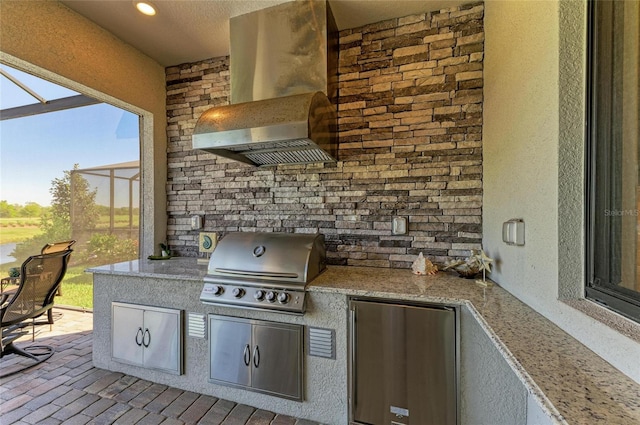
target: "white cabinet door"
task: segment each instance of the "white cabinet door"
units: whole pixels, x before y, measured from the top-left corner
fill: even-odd
[[[144,366],[148,368],[176,371],[180,371],[180,334],[179,330],[180,320],[180,316],[178,311],[168,311],[154,310],[144,310],[144,328],[142,342],[144,349]]]
[[[136,306],[129,306],[115,302],[112,306],[112,357],[117,360],[136,365],[143,365],[143,346],[142,342],[144,334],[143,323],[143,310]]]

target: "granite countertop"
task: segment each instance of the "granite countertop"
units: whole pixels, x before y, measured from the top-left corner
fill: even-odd
[[[330,266],[307,287],[310,292],[340,293],[345,295],[426,302],[466,306],[479,322],[523,383],[547,413],[559,423],[580,424],[640,424],[640,386],[551,322],[497,285],[484,289],[471,280],[461,278],[454,274],[441,272],[434,276],[416,276],[406,269]],[[93,273],[201,281],[207,270],[207,265],[196,265],[194,258],[173,258],[166,260],[142,260],[97,267],[87,270]]]
[[[554,324],[497,285],[484,289],[472,280],[461,278],[454,274],[441,272],[434,276],[416,276],[409,270],[334,266],[329,268],[309,285],[309,291],[338,293],[355,296],[417,301],[455,305],[466,305],[496,345],[531,394],[536,397],[544,410],[559,423],[580,424],[640,424],[640,385],[629,378]]]
[[[163,260],[136,260],[107,265],[94,267],[86,270],[88,272],[99,274],[124,275],[128,276],[149,277],[153,277],[180,280],[194,280],[201,281],[207,272],[207,264],[196,264],[196,258],[176,257]]]

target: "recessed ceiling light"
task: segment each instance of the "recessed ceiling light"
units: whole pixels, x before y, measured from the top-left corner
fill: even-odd
[[[157,13],[153,5],[147,2],[143,2],[139,1],[135,3],[136,8],[142,13],[149,16],[153,16]]]

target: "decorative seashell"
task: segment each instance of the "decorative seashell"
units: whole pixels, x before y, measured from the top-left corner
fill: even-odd
[[[491,272],[491,263],[493,260],[486,255],[483,250],[472,249],[470,256],[463,260],[457,259],[447,261],[443,270],[454,270],[459,273],[460,276],[467,278],[473,278],[483,271],[487,272]]]
[[[418,275],[422,275],[426,274],[426,260],[423,255],[421,251],[417,258],[413,263],[412,266],[412,270],[414,274]]]
[[[437,274],[438,270],[438,267],[431,262],[430,260],[426,259],[426,274],[430,275],[434,275]]]
[[[464,263],[454,268],[459,273],[459,275],[466,278],[474,278],[480,271],[479,267],[474,264],[470,264]]]
[[[449,259],[451,260],[447,260],[444,264],[443,271],[447,271],[451,269],[456,270],[457,267],[463,264],[464,264],[464,260],[456,259]]]
[[[417,258],[412,265],[412,270],[414,274],[419,275],[434,275],[438,272],[438,268],[428,259],[424,257],[422,252],[420,252]]]

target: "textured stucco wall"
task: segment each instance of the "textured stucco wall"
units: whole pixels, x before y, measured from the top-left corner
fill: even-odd
[[[580,311],[558,300],[581,299],[584,286],[584,203],[583,190],[584,144],[585,2],[568,0],[564,1],[488,1],[485,5],[485,91],[483,140],[484,154],[483,244],[486,251],[497,260],[491,277],[506,289],[548,318],[633,379],[640,383],[640,368],[636,365],[640,354],[640,344],[609,326],[616,321],[619,329],[632,327],[638,332],[640,327],[612,313],[604,313],[592,303],[584,301]],[[511,218],[523,218],[526,224],[525,247],[508,246],[501,241],[501,222]],[[606,320],[594,320],[595,310]]]
[[[305,316],[286,315],[265,311],[252,311],[205,305],[198,300],[202,286],[202,280],[184,280],[145,278],[94,274],[94,301],[93,362],[96,367],[117,371],[152,381],[203,394],[211,395],[271,411],[330,424],[346,424],[347,412],[347,301],[345,295],[310,293]],[[185,348],[184,353],[185,373],[179,376],[120,363],[111,360],[111,304],[114,300],[142,305],[182,309],[187,313],[216,314],[298,324],[336,330],[336,360],[309,356],[304,348],[304,390],[305,402],[293,401],[241,389],[217,385],[208,382],[209,340],[187,336],[185,327]]]
[[[554,424],[553,420],[548,416],[544,412],[535,399],[531,394],[527,394],[526,420],[526,425],[550,425]]]
[[[94,329],[93,362],[96,367],[116,371],[187,390],[215,396],[275,412],[335,425],[347,424],[348,346],[348,298],[345,294],[310,292],[305,316],[285,315],[273,312],[241,310],[203,304],[198,300],[202,285],[198,278],[183,279],[101,274],[97,272],[94,276]],[[208,340],[185,335],[184,363],[186,372],[178,376],[116,362],[111,359],[111,303],[115,301],[178,309],[183,309],[185,313],[216,314],[298,324],[336,330],[336,360],[308,356],[306,345],[308,341],[305,334],[305,401],[301,403],[235,388],[208,383]],[[522,379],[496,344],[496,340],[479,321],[480,317],[465,305],[458,307],[460,326],[460,425],[526,424],[541,425],[552,421],[539,405],[535,397],[528,393]]]
[[[142,190],[143,229],[141,233],[142,256],[152,254],[155,245],[166,238],[166,196],[164,183],[166,179],[166,125],[165,106],[166,98],[164,68],[157,63],[98,26],[59,3],[52,1],[24,1],[2,0],[0,4],[0,61],[123,108],[143,116],[142,159],[143,163]]]
[[[560,25],[563,29],[560,34],[559,45],[560,52],[559,97],[562,101],[559,105],[559,163],[558,200],[558,231],[559,261],[562,266],[558,268],[558,282],[565,282],[559,286],[558,295],[561,299],[581,297],[583,293],[584,271],[584,201],[584,166],[585,154],[584,133],[585,105],[585,70],[586,58],[585,43],[586,5],[578,5],[574,2],[561,2],[560,7]]]
[[[557,207],[558,155],[557,151],[558,129],[558,4],[554,2],[490,2],[486,3],[486,15],[485,92],[484,157],[488,164],[484,171],[484,208],[483,215],[486,219],[483,237],[485,249],[497,262],[491,277],[520,299],[532,302],[542,314],[549,315],[550,301],[555,300],[558,262],[557,255]],[[522,247],[507,246],[502,242],[501,223],[511,218],[524,218],[526,229],[526,245]]]
[[[525,424],[527,415],[527,390],[477,321],[467,308],[461,308],[461,340],[460,345],[461,389],[460,393],[461,425],[492,424]]]

